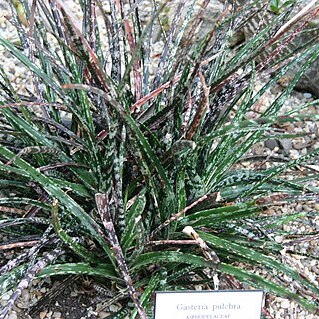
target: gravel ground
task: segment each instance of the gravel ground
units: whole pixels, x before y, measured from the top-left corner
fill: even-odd
[[[49,278],[43,281],[35,280],[31,288],[23,291],[22,295],[10,314],[6,319],[22,319],[27,318],[26,312],[31,310],[32,316],[27,317],[34,319],[39,318],[44,319],[48,318],[62,319],[107,318],[111,312],[116,310],[116,306],[101,310],[103,303],[96,298],[98,291],[87,282],[87,278],[79,277],[70,277],[67,286],[64,279],[60,278],[53,281]],[[272,156],[278,154],[293,159],[305,154],[314,148],[319,147],[319,122],[304,122],[294,125],[288,124],[282,127],[287,132],[294,130],[301,132],[308,132],[307,136],[292,141],[288,140],[268,140],[263,144],[259,144],[254,147],[251,155]],[[318,283],[319,273],[318,260],[307,258],[304,254],[311,254],[319,258],[318,241],[319,235],[315,235],[305,240],[301,241],[284,236],[277,236],[274,240],[285,243],[287,250],[282,251],[282,260],[298,269],[312,280]],[[312,201],[304,201],[291,205],[272,206],[264,213],[270,215],[279,214],[286,214],[294,212],[312,212],[311,217],[306,217],[301,221],[287,224],[283,226],[283,231],[288,231],[297,234],[318,234],[319,232],[318,202]],[[269,296],[267,302],[269,311],[273,318],[296,319],[313,319],[318,318],[306,312],[299,306],[290,300],[277,297]],[[0,63],[10,75],[12,83],[22,92],[28,88],[32,91],[32,85],[28,80],[31,74],[25,70],[23,66],[15,61],[0,47]],[[11,40],[18,39],[14,29],[4,17],[10,15],[7,0],[0,0],[0,9],[4,14],[0,16],[0,32]],[[295,92],[286,100],[283,113],[296,108],[305,103],[313,100],[312,94],[305,92]],[[279,95],[283,88],[278,85],[264,95],[254,111],[260,112]],[[296,175],[303,177],[305,170],[301,166],[298,170],[292,171],[288,179]],[[5,251],[0,259],[11,259],[14,255],[14,251]],[[1,297],[0,305],[5,305],[11,293],[10,291]],[[309,110],[314,114],[319,114],[318,107],[313,107]],[[41,306],[32,307],[38,300],[42,300]],[[291,287],[295,290],[299,289],[291,281]],[[261,268],[253,270],[257,273],[262,272]],[[314,181],[313,186],[319,186],[318,181]],[[242,162],[243,167],[247,167],[248,163]],[[251,112],[252,119],[255,113]],[[262,84],[257,84],[257,88]],[[73,1],[64,1],[68,3]],[[99,295],[103,298],[103,294]]]

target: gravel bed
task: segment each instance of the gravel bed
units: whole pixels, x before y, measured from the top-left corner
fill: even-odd
[[[66,287],[50,300],[32,317],[25,314],[39,300],[48,294],[54,288],[64,282],[61,278],[55,279],[35,280],[29,290],[24,290],[16,305],[6,319],[40,318],[45,319],[66,319],[107,318],[111,312],[116,311],[116,306],[102,309],[103,302],[96,299],[99,294],[93,287],[85,287],[86,278],[80,277],[69,283]],[[282,260],[298,269],[313,281],[318,283],[319,269],[318,260],[307,258],[305,254],[311,254],[319,258],[318,236],[313,236],[308,240],[300,241],[285,235],[284,231],[296,234],[319,234],[319,203],[314,200],[310,200],[288,205],[272,206],[264,213],[271,215],[288,214],[294,212],[311,212],[311,216],[306,217],[301,221],[290,223],[283,226],[283,235],[273,239],[285,244],[287,248],[283,251],[281,256]],[[287,132],[294,130],[301,132],[308,132],[307,136],[292,141],[288,140],[269,140],[262,144],[254,145],[251,155],[260,155],[267,156],[280,155],[293,159],[308,153],[311,149],[319,147],[319,122],[303,122],[292,125],[288,124],[281,127]],[[269,311],[273,318],[294,319],[314,319],[318,317],[304,311],[300,306],[287,299],[272,296],[268,296],[267,302]],[[32,84],[30,80],[30,72],[26,71],[22,64],[15,61],[0,46],[0,64],[5,67],[14,86],[19,88],[19,93],[26,93],[28,89],[32,91]],[[16,40],[17,36],[14,28],[7,21],[5,16],[10,16],[7,0],[0,0],[0,8],[3,13],[0,17],[0,31],[2,36],[6,36],[11,40]],[[312,101],[314,97],[309,93],[294,92],[286,101],[282,112],[284,113],[297,108],[304,103]],[[257,112],[262,112],[282,91],[281,85],[277,85],[262,97],[255,110],[251,114],[252,119]],[[1,262],[11,259],[15,256],[15,251],[4,251],[1,258]],[[305,170],[301,167],[291,172],[291,176],[287,176],[288,180],[294,176],[303,176]],[[0,305],[4,307],[12,292],[10,291],[0,297]],[[313,114],[319,114],[318,106],[314,106],[310,109]],[[313,181],[312,186],[319,186],[319,181]],[[254,268],[255,273],[261,273],[262,269]],[[299,291],[297,287],[291,282],[292,289]],[[0,242],[7,238],[0,236]],[[240,164],[247,168],[247,163]],[[74,1],[64,1],[67,4]]]

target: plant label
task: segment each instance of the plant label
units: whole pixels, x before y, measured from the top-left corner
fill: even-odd
[[[263,299],[263,291],[257,290],[248,290],[226,291],[198,291],[176,292],[156,292],[155,315],[155,319],[260,319]]]

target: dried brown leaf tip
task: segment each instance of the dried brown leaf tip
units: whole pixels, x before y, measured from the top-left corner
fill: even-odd
[[[193,239],[194,239],[200,248],[204,256],[207,260],[210,260],[216,263],[220,263],[220,260],[216,253],[212,250],[198,234],[194,229],[194,228],[190,226],[186,226],[182,231],[184,234]]]

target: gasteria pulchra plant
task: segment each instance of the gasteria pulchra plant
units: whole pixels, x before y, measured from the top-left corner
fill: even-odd
[[[210,1],[204,1],[199,5],[196,0],[158,3],[149,1],[150,14],[144,14],[145,2],[99,1],[82,0],[78,3],[81,13],[77,20],[65,4],[60,0],[12,1],[11,23],[16,27],[19,37],[15,43],[0,36],[0,44],[31,72],[32,90],[23,94],[11,84],[4,64],[1,68],[0,145],[1,220],[0,229],[8,241],[1,243],[1,249],[14,249],[24,245],[10,261],[1,260],[0,292],[13,291],[9,301],[1,310],[0,318],[4,318],[21,293],[35,279],[58,275],[86,275],[109,291],[108,304],[119,300],[123,307],[113,318],[151,317],[153,291],[193,289],[198,284],[205,289],[238,289],[255,287],[294,300],[313,313],[318,309],[319,287],[279,258],[284,246],[273,240],[283,223],[302,217],[304,213],[281,216],[266,216],[262,214],[264,208],[315,196],[319,190],[306,183],[316,177],[310,170],[307,178],[287,180],[284,175],[298,166],[308,166],[318,158],[319,150],[315,149],[302,157],[284,162],[274,157],[265,170],[263,163],[269,159],[248,156],[252,146],[269,138],[293,138],[299,135],[276,130],[274,124],[314,120],[318,117],[299,112],[315,102],[304,105],[284,116],[278,116],[280,109],[296,83],[308,67],[319,56],[319,45],[314,42],[295,51],[295,59],[284,59],[281,55],[284,49],[318,12],[310,9],[296,27],[286,23],[291,17],[282,13],[269,25],[234,51],[229,48],[233,34],[258,13],[246,7],[234,12],[228,4],[208,34],[200,34],[201,28],[197,28]],[[289,85],[264,112],[252,119],[246,116],[263,94],[297,62],[302,65]],[[172,16],[169,28],[154,45],[154,34],[160,30],[163,8],[169,6]],[[276,42],[280,44],[257,65],[253,60]],[[239,165],[243,161],[260,162],[259,170]],[[256,92],[254,86],[256,78],[264,77],[264,86]],[[261,267],[271,280],[253,272],[254,267]],[[268,67],[276,70],[272,78],[266,78]],[[153,50],[161,45],[160,53]],[[295,288],[287,279],[294,280]]]

